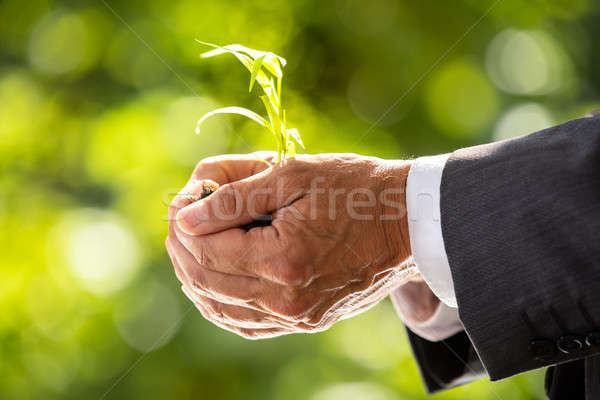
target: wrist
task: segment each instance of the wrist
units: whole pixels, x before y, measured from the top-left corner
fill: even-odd
[[[381,160],[378,173],[381,183],[380,202],[381,200],[380,222],[386,236],[390,242],[390,250],[394,255],[396,265],[403,263],[412,255],[409,232],[406,202],[406,187],[408,175],[412,164],[412,161],[394,160]]]

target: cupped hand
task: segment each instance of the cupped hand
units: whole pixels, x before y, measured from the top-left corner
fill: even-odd
[[[183,290],[205,317],[217,325],[248,338],[262,338],[297,332],[323,331],[337,321],[357,314],[376,304],[394,288],[419,275],[411,262],[404,190],[410,164],[350,154],[328,154],[297,157],[269,167],[257,158],[269,158],[265,153],[242,156],[226,156],[205,160],[198,165],[183,193],[194,194],[201,190],[203,178],[213,180],[221,186],[209,197],[195,202],[188,196],[177,196],[170,208],[171,219],[167,247]],[[248,230],[239,228],[265,215],[271,215],[272,225]]]

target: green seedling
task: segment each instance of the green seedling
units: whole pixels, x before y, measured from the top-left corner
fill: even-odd
[[[207,118],[219,114],[236,114],[244,116],[258,123],[268,130],[275,138],[277,146],[277,163],[284,159],[295,156],[295,143],[304,148],[299,132],[294,128],[287,127],[285,110],[282,105],[282,91],[283,67],[287,64],[285,59],[273,53],[251,49],[238,44],[220,46],[197,40],[200,44],[212,47],[213,50],[201,54],[201,58],[208,58],[223,54],[232,54],[242,63],[250,73],[249,91],[251,93],[256,81],[262,90],[260,98],[265,107],[268,119],[248,109],[236,106],[220,108],[206,113],[198,122],[196,129],[196,134],[200,134],[200,127]]]

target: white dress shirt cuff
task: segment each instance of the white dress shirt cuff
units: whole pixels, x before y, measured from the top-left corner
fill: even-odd
[[[440,188],[443,170],[449,154],[417,158],[411,166],[407,179],[406,188],[406,203],[410,240],[413,257],[421,275],[432,291],[445,305],[456,309],[457,304],[450,267],[444,245],[441,224],[440,199]]]

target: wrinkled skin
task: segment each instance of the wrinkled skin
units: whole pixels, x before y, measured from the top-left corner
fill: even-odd
[[[404,205],[404,189],[410,164],[348,154],[328,154],[298,157],[270,167],[256,158],[272,159],[271,153],[255,153],[243,156],[225,156],[206,159],[197,165],[189,182],[171,204],[169,230],[166,246],[183,290],[206,319],[223,328],[247,338],[266,338],[290,333],[323,331],[337,321],[355,315],[375,305],[393,289],[410,280],[418,280],[416,269],[412,263]],[[203,180],[212,180],[219,185],[218,191],[195,203],[192,196],[202,190]],[[238,228],[265,214],[272,214],[272,225],[245,230]],[[359,206],[350,210],[347,203],[350,196]],[[375,199],[365,206],[369,194]],[[349,196],[358,187],[361,192]],[[386,201],[379,201],[383,191]]]

